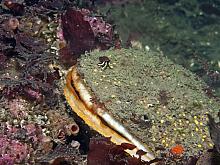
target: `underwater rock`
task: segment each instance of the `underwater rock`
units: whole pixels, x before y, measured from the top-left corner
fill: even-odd
[[[218,152],[214,151],[208,151],[206,152],[202,155],[201,155],[196,164],[197,165],[218,165],[220,161],[220,156]]]
[[[14,0],[4,0],[1,2],[3,7],[8,10],[14,15],[23,15],[25,11],[25,7],[22,3],[22,0],[21,2]]]
[[[208,123],[210,135],[212,140],[214,144],[214,146],[218,153],[220,153],[220,123],[216,123],[212,116],[208,114],[209,121]]]
[[[213,15],[220,16],[220,10],[218,6],[214,4],[210,3],[203,3],[200,5],[200,9],[206,14],[209,15]]]
[[[3,53],[0,53],[0,69],[3,69],[5,66],[7,58]]]
[[[65,164],[66,165],[74,164],[78,164],[83,161],[84,157],[80,155],[79,150],[75,148],[70,145],[62,144],[58,144],[55,148],[54,150],[43,156],[38,159],[38,162],[41,164],[61,165]]]

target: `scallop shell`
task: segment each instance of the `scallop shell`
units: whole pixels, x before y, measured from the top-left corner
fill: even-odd
[[[137,150],[130,153],[134,155],[136,151],[140,149],[147,152],[146,160],[152,160],[154,155],[159,156],[156,151],[156,147],[161,146],[168,149],[177,144],[184,146],[184,155],[189,156],[193,155],[212,147],[212,142],[209,136],[207,125],[207,114],[210,113],[215,116],[220,106],[216,101],[209,98],[205,95],[204,89],[207,85],[192,73],[177,65],[158,53],[131,49],[122,49],[120,50],[111,50],[104,52],[95,51],[89,54],[82,56],[77,66],[73,67],[68,74],[67,79],[67,84],[64,92],[68,102],[76,113],[91,127],[107,137],[112,136],[112,141],[118,144],[125,142],[132,143],[137,146]],[[110,60],[110,66],[103,70],[97,65],[101,56],[107,56]]]

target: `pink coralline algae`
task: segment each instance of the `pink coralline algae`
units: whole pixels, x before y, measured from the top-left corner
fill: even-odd
[[[16,163],[21,163],[24,159],[28,157],[29,150],[27,144],[19,142],[18,140],[12,140],[8,138],[5,136],[1,136],[0,139],[0,165],[6,164],[10,165]]]
[[[27,135],[29,140],[31,140],[33,142],[41,141],[44,137],[41,133],[42,133],[42,131],[41,127],[35,124],[30,123],[30,124],[24,126],[24,127],[26,131],[26,135]]]
[[[89,16],[91,15],[90,11],[86,10],[87,12],[84,13],[88,13],[84,16],[84,20],[89,22],[90,25],[94,34],[94,35],[98,41],[98,46],[102,49],[107,49],[112,46],[113,36],[114,35],[112,26],[108,23],[104,21],[102,17],[92,16],[94,17]]]
[[[23,118],[27,117],[27,112],[25,112],[26,106],[27,108],[27,104],[25,100],[21,99],[12,99],[8,101],[8,108],[12,116],[12,117],[19,118]]]
[[[38,125],[33,123],[29,123],[22,126],[14,126],[8,123],[1,123],[0,128],[1,126],[0,133],[0,165],[4,165],[8,163],[8,165],[14,164],[16,163],[20,164],[31,163],[32,159],[31,160],[30,156],[35,150],[39,149],[39,146],[43,146],[44,144],[44,140],[46,137],[42,132],[42,128]]]
[[[0,165],[13,165],[14,164],[13,161],[10,156],[6,154],[6,155],[0,157]]]

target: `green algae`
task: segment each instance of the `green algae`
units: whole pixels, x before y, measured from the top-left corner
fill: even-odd
[[[209,113],[216,116],[220,104],[206,96],[203,88],[207,85],[192,73],[180,66],[175,64],[165,57],[157,53],[131,49],[123,49],[119,50],[111,50],[103,52],[95,51],[83,56],[80,60],[78,66],[79,72],[83,74],[84,80],[93,92],[114,116],[124,124],[130,131],[147,144],[155,151],[155,147],[162,146],[169,148],[180,142],[186,149],[186,155],[193,155],[201,151],[212,147],[212,143],[208,133],[207,122],[207,118],[206,114]],[[110,60],[110,66],[104,70],[97,65],[101,56],[107,56]],[[166,104],[164,104],[163,99],[166,99]]]

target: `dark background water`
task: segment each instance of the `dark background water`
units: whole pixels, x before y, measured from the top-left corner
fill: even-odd
[[[215,88],[215,95],[220,96],[220,38],[220,0],[137,0],[135,1],[109,1],[103,5],[104,0],[99,8],[102,13],[106,13],[108,20],[116,25],[116,28],[121,37],[124,46],[128,45],[130,41],[137,41],[141,43],[144,50],[145,47],[159,51],[162,51],[164,55],[171,59],[176,63],[181,65],[195,73],[204,80],[213,89],[208,89],[210,93]]]

